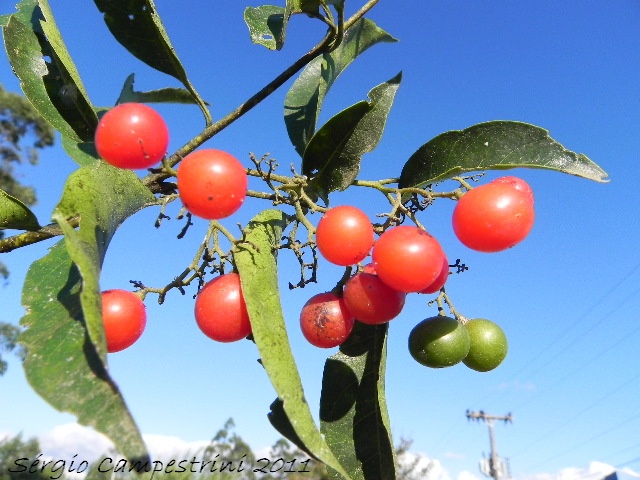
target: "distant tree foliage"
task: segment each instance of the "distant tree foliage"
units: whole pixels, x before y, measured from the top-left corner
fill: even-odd
[[[0,85],[0,189],[18,199],[28,206],[36,204],[36,193],[32,187],[22,184],[16,174],[16,166],[25,163],[36,164],[38,160],[38,150],[53,144],[54,140],[54,130],[38,113],[24,96],[8,92]],[[7,363],[2,357],[2,353],[14,351],[20,354],[17,344],[18,327],[7,323],[0,322],[0,376],[6,371]],[[0,278],[6,280],[9,275],[9,271],[4,263],[0,262]],[[0,239],[4,238],[4,231],[0,230]]]
[[[23,440],[21,434],[11,438],[0,440],[0,480],[42,480],[46,479],[59,478],[58,472],[52,472],[50,467],[47,466],[42,469],[38,455],[42,453],[38,441],[34,438],[27,440]]]

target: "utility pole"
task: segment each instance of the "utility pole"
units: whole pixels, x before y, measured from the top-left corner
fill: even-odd
[[[481,471],[486,475],[491,477],[495,480],[501,480],[502,476],[509,477],[508,471],[507,462],[499,457],[497,452],[495,439],[494,426],[495,421],[504,421],[505,424],[513,420],[511,413],[504,416],[500,416],[488,414],[482,411],[474,412],[467,410],[466,415],[468,420],[485,421],[489,427],[490,445],[490,457],[487,465],[485,462],[481,461]]]

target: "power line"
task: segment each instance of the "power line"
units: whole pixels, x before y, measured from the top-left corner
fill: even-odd
[[[640,413],[637,414],[624,420],[610,428],[591,437],[567,449],[563,450],[559,452],[553,456],[546,459],[529,468],[530,469],[534,469],[539,467],[553,460],[577,449],[593,441],[594,440],[612,432],[618,429],[639,418],[640,418]]]
[[[584,322],[584,318],[590,314],[594,309],[606,299],[640,268],[640,261],[609,289],[588,307],[567,327],[559,334],[555,336],[554,340],[545,346],[535,358],[539,358],[543,356],[542,354],[548,351],[564,338],[570,332],[579,324]],[[565,353],[567,349],[563,349],[554,356],[542,364],[532,362],[527,365],[535,365],[536,367],[532,373],[536,373],[546,367],[554,361],[560,356]],[[580,339],[603,321],[611,315],[610,314],[600,319],[595,325],[581,336],[570,343],[569,348],[573,345]],[[526,372],[527,368],[525,368],[516,373],[520,374],[524,371]],[[637,289],[634,294],[638,293]]]
[[[608,398],[624,388],[629,386],[632,382],[640,377],[640,372],[630,379],[626,379],[615,388],[606,394],[590,404],[563,423],[548,431],[543,435],[527,445],[522,449],[513,454],[513,456],[517,456],[528,450],[533,446],[569,424],[577,418],[583,415],[589,410],[599,404],[604,400]]]

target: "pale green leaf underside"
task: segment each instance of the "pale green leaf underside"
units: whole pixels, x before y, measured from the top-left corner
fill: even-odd
[[[251,321],[253,336],[259,352],[262,364],[280,400],[294,430],[307,449],[333,469],[343,474],[342,468],[323,439],[307,404],[298,370],[290,347],[281,305],[278,284],[278,277],[275,247],[280,243],[282,232],[289,220],[281,210],[265,210],[253,218],[245,230],[245,243],[238,244],[233,256],[241,278],[243,292]]]
[[[285,12],[285,8],[271,5],[265,5],[257,7],[246,7],[244,14],[244,19],[249,30],[251,41],[256,44],[262,45],[271,50],[280,50],[283,46],[282,41],[283,25]]]

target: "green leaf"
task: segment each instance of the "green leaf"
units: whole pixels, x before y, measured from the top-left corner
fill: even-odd
[[[6,27],[9,21],[11,15],[10,14],[6,14],[4,15],[0,15],[0,27]]]
[[[103,162],[97,162],[79,169],[68,178],[61,201],[54,211],[53,218],[61,227],[65,235],[66,245],[70,255],[82,275],[83,283],[81,298],[85,321],[89,335],[102,359],[106,360],[106,347],[101,316],[99,279],[101,266],[110,240],[122,222],[148,204],[155,201],[155,197],[142,183],[134,172],[113,167]],[[80,217],[80,229],[77,231],[68,224],[67,219],[76,216]]]
[[[158,14],[153,0],[131,0],[116,2],[108,0],[94,0],[97,7],[104,15],[104,20],[115,39],[137,58],[153,68],[179,80],[191,94],[195,102],[201,108],[208,125],[212,122],[210,114],[204,101],[197,92],[191,83],[172,45],[162,22]]]
[[[166,88],[143,92],[134,91],[133,87],[134,83],[134,74],[130,74],[126,79],[117,102],[118,104],[130,102],[145,103],[164,103],[187,104],[195,104],[196,102],[194,98],[188,90],[179,88]]]
[[[548,131],[539,127],[524,123],[512,121],[493,121],[475,125],[464,130],[446,132],[434,138],[419,148],[409,159],[402,169],[399,184],[399,188],[412,187],[420,187],[468,172],[487,170],[502,170],[522,167],[554,170],[600,182],[608,181],[606,172],[584,155],[572,152],[550,137]]]
[[[33,231],[40,228],[38,220],[31,210],[19,200],[0,189],[0,230],[5,229],[13,229]]]
[[[308,144],[303,156],[302,170],[305,175],[312,176],[315,186],[325,195],[332,191],[345,190],[357,177],[363,155],[372,151],[378,144],[382,136],[386,122],[401,80],[401,73],[387,82],[376,87],[369,92],[369,101],[359,102],[336,115],[317,131]]]
[[[265,5],[257,7],[247,7],[244,12],[244,20],[249,29],[251,41],[256,44],[262,45],[271,50],[280,50],[283,46],[283,30],[284,24],[285,8],[271,5]]]
[[[62,135],[62,145],[66,153],[80,166],[87,166],[99,161],[99,156],[96,150],[94,142],[77,142]]]
[[[336,456],[353,479],[371,479],[396,478],[395,471],[394,450],[384,391],[386,356],[386,337],[388,324],[372,326],[356,322],[354,329],[348,340],[341,346],[338,353],[327,359],[323,375],[320,412],[321,430]]]
[[[27,329],[21,334],[20,341],[26,348],[27,354],[23,365],[27,379],[33,389],[54,408],[76,415],[79,423],[93,428],[111,438],[119,451],[129,459],[146,460],[148,456],[142,437],[115,383],[111,378],[93,343],[88,337],[80,299],[82,284],[80,273],[69,256],[63,240],[52,247],[48,255],[32,264],[27,274],[23,288],[22,301],[28,313],[20,322]]]
[[[280,300],[276,256],[283,230],[290,220],[281,210],[270,209],[259,214],[251,220],[244,231],[244,241],[236,246],[234,252],[234,259],[240,275],[243,293],[251,321],[253,337],[258,349],[262,363],[280,400],[293,429],[308,451],[332,468],[348,478],[321,435],[307,404],[297,366],[290,347]]]
[[[315,59],[307,65],[292,85],[285,98],[284,111],[285,122],[290,140],[298,153],[303,156],[307,143],[314,134],[322,105],[328,91],[338,77],[350,64],[357,57],[373,45],[383,42],[393,42],[397,40],[380,28],[371,20],[363,18],[348,29],[342,42],[335,50]]]
[[[75,66],[65,46],[46,0],[22,0],[18,5],[18,11],[10,16],[9,23],[2,29],[8,58],[21,83],[21,87],[25,95],[38,111],[50,124],[64,135],[76,141],[92,141],[98,120]]]
[[[101,314],[99,278],[101,266],[110,240],[121,223],[155,198],[133,172],[114,168],[102,162],[95,162],[76,171],[68,178],[61,201],[54,211],[53,218],[63,229],[65,240],[55,245],[47,256],[33,264],[28,271],[23,290],[23,302],[28,312],[20,323],[27,328],[21,338],[28,352],[24,367],[29,382],[35,391],[56,409],[76,414],[79,423],[93,427],[110,438],[121,453],[131,459],[144,459],[148,457],[141,435],[117,387],[107,372],[106,349]],[[80,220],[80,230],[73,229],[66,219],[78,216]]]

